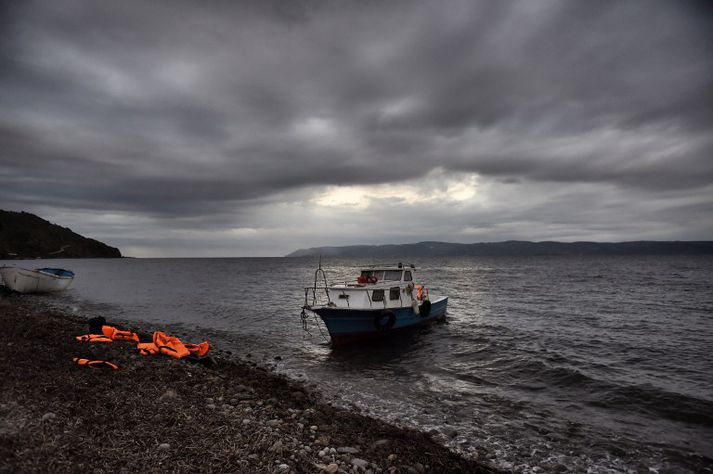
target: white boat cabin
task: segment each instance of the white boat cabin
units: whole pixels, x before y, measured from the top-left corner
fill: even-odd
[[[413,265],[409,267],[399,265],[398,267],[379,267],[363,269],[355,281],[332,285],[328,288],[329,306],[338,308],[351,309],[376,309],[412,307],[427,298],[427,291],[420,285],[416,285],[414,280],[415,274],[415,269]]]

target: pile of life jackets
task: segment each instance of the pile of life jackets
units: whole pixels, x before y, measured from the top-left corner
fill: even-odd
[[[137,348],[142,356],[164,354],[177,359],[188,357],[192,360],[200,362],[201,358],[205,357],[209,350],[209,343],[206,341],[199,344],[184,343],[179,339],[159,331],[153,333],[152,342],[141,342],[137,333],[118,329],[112,326],[101,325],[101,334],[87,334],[75,337],[78,342],[101,343],[107,343],[115,341],[129,341],[137,343]],[[74,363],[81,366],[93,368],[107,368],[118,369],[116,365],[109,362],[99,360],[93,361],[87,359],[73,358]],[[95,325],[92,331],[97,333]]]
[[[184,343],[175,337],[169,336],[162,332],[156,331],[153,335],[153,342],[147,343],[138,343],[137,347],[141,355],[152,355],[161,353],[172,357],[178,359],[191,355],[198,357],[202,357],[206,355],[209,349],[209,344],[207,341],[197,344]]]

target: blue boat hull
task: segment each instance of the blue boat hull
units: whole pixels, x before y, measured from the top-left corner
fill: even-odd
[[[447,296],[432,299],[430,311],[425,315],[421,304],[421,314],[416,314],[411,307],[370,310],[360,310],[337,308],[315,308],[314,312],[319,315],[324,322],[330,334],[332,346],[341,346],[354,342],[377,338],[399,331],[432,323],[445,318],[448,300]]]

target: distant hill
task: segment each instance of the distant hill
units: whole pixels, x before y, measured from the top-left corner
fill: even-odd
[[[315,257],[320,255],[335,257],[360,257],[387,258],[421,256],[530,256],[553,255],[651,255],[678,254],[713,254],[713,241],[638,241],[611,243],[589,242],[575,242],[569,243],[548,241],[544,242],[514,241],[465,244],[440,242],[426,242],[392,245],[360,245],[336,247],[320,247],[298,250],[287,255],[287,257]]]
[[[66,228],[49,222],[33,214],[22,212],[4,211],[0,209],[0,259],[60,258],[117,258],[122,256],[119,250],[96,240],[84,237]]]

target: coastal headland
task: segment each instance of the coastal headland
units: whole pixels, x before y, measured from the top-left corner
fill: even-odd
[[[0,347],[0,472],[190,472],[291,473],[315,472],[376,473],[462,472],[467,473],[491,473],[497,471],[473,459],[465,459],[431,439],[427,434],[394,426],[330,404],[309,387],[287,379],[257,365],[235,358],[215,346],[210,349],[215,364],[209,367],[160,356],[142,357],[131,342],[92,344],[77,342],[74,337],[88,332],[87,320],[94,315],[79,316],[55,310],[32,298],[4,293],[0,294],[0,319],[5,335]],[[119,370],[89,369],[72,363],[74,357],[111,361]],[[140,333],[142,328],[111,320],[114,325]]]
[[[70,258],[118,258],[122,256],[120,250],[97,240],[85,237],[74,232],[70,229],[50,222],[31,213],[7,211],[0,209],[0,260]]]

